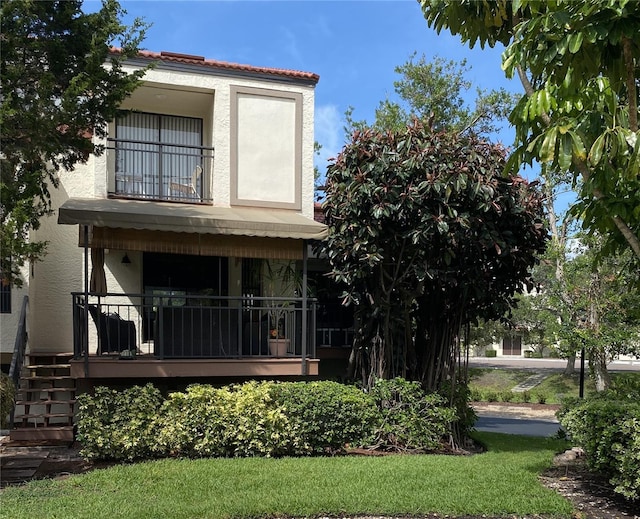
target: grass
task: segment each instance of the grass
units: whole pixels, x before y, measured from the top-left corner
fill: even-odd
[[[479,389],[492,391],[499,393],[505,390],[510,390],[515,386],[522,382],[534,374],[534,372],[530,370],[506,369],[484,368],[470,368],[471,388],[475,387]]]
[[[488,452],[472,456],[418,455],[397,455],[380,457],[336,457],[271,459],[261,458],[235,459],[164,460],[112,467],[61,480],[35,481],[21,487],[7,488],[1,492],[1,518],[141,518],[201,519],[328,515],[419,515],[429,513],[456,515],[484,514],[494,516],[544,514],[550,517],[569,517],[572,511],[570,503],[554,492],[542,486],[536,476],[551,464],[553,454],[565,448],[566,444],[558,440],[476,432],[476,438],[488,447]]]
[[[499,399],[504,392],[509,391],[518,384],[536,372],[531,370],[520,370],[485,368],[470,368],[470,389],[480,395],[482,400],[486,400],[488,395]],[[579,396],[579,371],[573,375],[569,376],[558,373],[551,373],[538,385],[530,390],[530,401],[535,403],[542,399],[548,404],[560,404],[563,398]],[[595,384],[588,374],[585,378],[585,396],[595,393]],[[515,394],[512,401],[522,401],[523,394]],[[614,372],[610,375],[614,380],[620,373]],[[630,375],[640,377],[640,372]]]

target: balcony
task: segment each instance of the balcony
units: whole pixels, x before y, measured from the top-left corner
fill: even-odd
[[[160,201],[172,201],[192,203],[211,203],[211,174],[213,166],[214,149],[210,147],[137,140],[108,138],[109,162],[115,178],[108,195],[116,197]]]
[[[316,301],[299,298],[231,297],[175,294],[121,294],[89,295],[86,306],[84,293],[73,293],[74,358],[71,375],[77,378],[133,378],[234,376],[255,377],[317,375],[319,362],[315,359],[316,321]]]

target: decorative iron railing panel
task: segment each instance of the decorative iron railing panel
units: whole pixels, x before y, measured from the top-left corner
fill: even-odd
[[[122,197],[167,201],[179,201],[193,203],[206,203],[211,201],[211,173],[213,165],[214,149],[210,147],[110,138],[108,142],[108,162],[114,172],[114,187],[110,194]]]
[[[89,356],[112,355],[131,357],[138,355],[151,355],[160,359],[291,357],[312,358],[315,354],[316,328],[316,300],[308,299],[305,306],[302,298],[233,297],[169,295],[155,296],[147,294],[89,294],[86,310],[84,293],[73,293],[74,353],[76,358]]]

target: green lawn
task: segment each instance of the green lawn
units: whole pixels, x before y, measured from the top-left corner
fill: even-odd
[[[489,516],[544,514],[549,517],[569,517],[572,511],[570,503],[538,482],[537,475],[551,464],[553,454],[565,448],[566,444],[558,440],[512,436],[489,433],[477,433],[477,438],[490,448],[487,453],[472,456],[398,455],[379,457],[326,457],[318,458],[165,460],[118,466],[60,480],[32,482],[22,487],[6,488],[0,495],[0,517],[5,518],[165,518],[248,518],[269,516],[352,515],[418,515],[431,512],[446,515],[485,514]]]
[[[478,391],[484,401],[487,395],[493,393],[496,400],[501,400],[504,393],[509,391],[519,383],[537,372],[533,370],[482,368],[470,368],[470,389]],[[579,371],[569,377],[559,372],[550,373],[540,384],[531,389],[529,396],[531,402],[536,403],[541,400],[548,404],[560,404],[563,398],[570,397],[579,397]],[[585,379],[585,396],[595,392],[595,386],[593,381],[587,373]],[[513,402],[522,401],[522,394],[514,394]],[[611,373],[612,380],[616,378],[620,372]],[[632,372],[632,376],[640,377],[640,372]]]

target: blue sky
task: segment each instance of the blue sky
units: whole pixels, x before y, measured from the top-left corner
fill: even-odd
[[[508,90],[520,93],[523,89],[517,80],[507,80],[501,70],[501,49],[470,49],[448,33],[437,34],[428,28],[417,0],[353,0],[226,1],[216,0],[183,1],[159,0],[121,0],[121,4],[128,13],[125,20],[128,24],[135,17],[141,17],[152,24],[142,47],[154,51],[169,51],[200,55],[208,58],[254,65],[309,71],[321,75],[316,89],[315,138],[324,147],[317,164],[323,171],[328,157],[335,156],[344,143],[344,112],[350,106],[355,107],[353,118],[372,120],[375,109],[380,101],[393,94],[393,83],[399,76],[393,71],[396,66],[405,63],[414,51],[431,59],[435,55],[459,61],[466,58],[472,69],[468,77],[475,86],[485,89],[504,87]],[[499,136],[504,145],[512,144],[513,133],[508,127]],[[99,6],[95,0],[87,2],[88,11]]]

